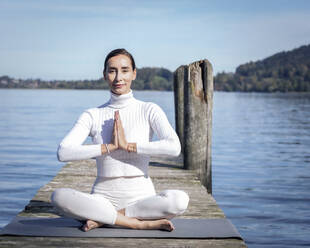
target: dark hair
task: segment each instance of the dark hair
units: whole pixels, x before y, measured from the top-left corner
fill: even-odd
[[[106,56],[104,64],[104,68],[103,72],[105,72],[107,67],[108,60],[112,57],[119,55],[124,55],[128,57],[131,60],[132,68],[134,71],[136,68],[135,62],[133,57],[126,49],[122,48],[119,49],[112,50],[107,56]]]

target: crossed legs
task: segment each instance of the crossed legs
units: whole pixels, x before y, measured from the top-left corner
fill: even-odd
[[[54,191],[51,197],[52,204],[64,215],[80,220],[86,220],[85,225],[81,228],[85,231],[107,224],[117,225],[137,229],[161,229],[171,231],[175,228],[169,220],[175,216],[181,214],[186,210],[189,200],[188,196],[185,192],[178,190],[166,190],[156,195],[142,199],[131,205],[123,209],[116,211],[112,203],[103,196],[98,194],[89,194],[66,188],[61,188]]]

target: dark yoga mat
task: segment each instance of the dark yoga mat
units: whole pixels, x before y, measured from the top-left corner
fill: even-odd
[[[76,220],[68,218],[33,218],[17,216],[7,225],[0,231],[0,235],[29,236],[61,237],[108,237],[153,238],[188,238],[192,239],[213,238],[235,238],[242,239],[239,233],[229,220],[225,219],[172,219],[175,229],[174,231],[170,232],[158,230],[135,230],[121,227],[111,226],[106,226],[94,229],[87,232],[83,232],[79,228],[82,224]]]

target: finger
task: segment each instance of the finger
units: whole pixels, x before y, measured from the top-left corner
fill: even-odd
[[[116,125],[116,123],[115,114],[114,114],[113,127],[113,131],[115,129]]]
[[[116,135],[117,133],[117,123],[118,122],[114,121],[113,130],[113,134]]]
[[[119,116],[119,114],[117,111],[116,118],[116,125],[119,132],[122,128],[122,124]]]
[[[117,112],[117,121],[120,122],[121,122],[121,119],[119,111],[115,111]]]
[[[116,126],[117,134],[119,134],[120,130],[120,126],[121,126],[118,119],[117,118],[115,122]]]
[[[119,113],[117,115],[117,123],[120,129],[121,127],[122,129],[122,123]]]
[[[114,122],[113,131],[112,137],[112,141],[114,145],[118,146],[118,132],[117,128],[116,124],[117,126],[116,122]]]

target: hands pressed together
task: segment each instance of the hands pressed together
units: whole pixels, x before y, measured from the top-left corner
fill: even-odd
[[[120,118],[119,111],[115,111],[114,119],[114,123],[112,136],[111,143],[109,144],[103,144],[101,147],[102,154],[106,153],[110,153],[112,151],[119,149],[125,150],[129,152],[136,152],[136,143],[127,143],[126,139],[123,126]]]

